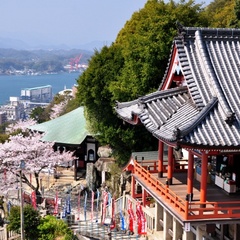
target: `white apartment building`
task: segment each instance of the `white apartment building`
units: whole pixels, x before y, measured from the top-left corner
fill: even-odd
[[[3,113],[5,113],[6,121],[16,121],[22,119],[26,118],[25,117],[24,104],[19,101],[19,97],[10,97],[9,102],[9,104],[1,106],[0,111]]]

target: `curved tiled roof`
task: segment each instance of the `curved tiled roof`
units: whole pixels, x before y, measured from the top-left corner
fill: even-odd
[[[136,115],[137,115],[142,111],[141,108],[138,103],[138,100],[133,100],[135,101],[125,102],[123,103],[117,102],[117,106],[116,108],[118,113],[121,117],[123,119],[129,122],[133,121],[133,116]]]
[[[78,145],[82,143],[85,139],[86,137],[92,135],[88,132],[86,124],[86,120],[84,116],[84,107],[80,107],[66,114],[49,121],[40,124],[34,125],[29,127],[29,129],[45,133],[42,138],[42,141],[53,142],[74,145]]]
[[[225,147],[234,148],[240,147],[240,40],[240,30],[236,29],[185,28],[180,28],[179,35],[173,41],[173,46],[177,51],[181,71],[184,77],[184,86],[165,90],[160,90],[134,101],[135,107],[129,101],[128,105],[118,104],[116,110],[120,117],[122,117],[121,112],[128,112],[133,110],[131,114],[136,113],[147,129],[155,136],[160,139],[177,144],[193,145],[198,147],[227,148]],[[168,81],[169,71],[171,71],[171,64],[169,64],[162,82]]]

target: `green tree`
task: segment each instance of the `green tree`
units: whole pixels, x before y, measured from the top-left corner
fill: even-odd
[[[5,134],[0,134],[0,143],[3,143],[9,139],[9,135]]]
[[[235,28],[239,28],[240,26],[240,0],[235,0],[234,11],[233,19],[232,20],[230,26]]]
[[[80,105],[76,98],[72,98],[74,99],[70,99],[67,104],[65,108],[65,113],[66,113],[70,112],[79,107],[80,107]]]
[[[194,4],[194,1],[180,1],[180,3],[175,3],[173,0],[166,4],[162,1],[153,0],[147,2],[144,8],[133,14],[131,20],[127,22],[122,30],[120,31],[114,44],[122,46],[122,55],[124,59],[124,65],[120,76],[116,78],[116,81],[112,81],[111,88],[115,99],[122,101],[131,100],[155,90],[159,87],[167,65],[173,38],[177,35],[176,21],[180,22],[185,26],[207,26],[207,22],[203,19],[202,14],[203,10],[199,4]]]
[[[41,107],[36,107],[33,109],[32,110],[30,114],[30,118],[34,119],[34,120],[38,122],[36,123],[41,123],[47,121],[49,119],[49,115],[45,110],[45,108]]]
[[[42,218],[38,227],[39,233],[39,240],[53,240],[57,238],[59,239],[66,240],[70,240],[74,239],[74,237],[73,233],[68,227],[67,222],[66,224],[63,220],[59,220],[54,217],[55,216],[47,215],[46,217]]]
[[[219,28],[240,27],[239,23],[240,19],[239,16],[240,9],[239,5],[239,0],[215,0],[208,5],[205,10],[205,15],[209,22],[209,26]]]
[[[9,123],[6,122],[0,125],[0,134],[4,134],[6,129],[9,124]]]
[[[173,38],[177,34],[176,21],[179,20],[183,25],[190,26],[207,26],[207,21],[204,17],[203,10],[199,4],[195,4],[194,1],[175,3],[173,0],[166,4],[162,1],[153,0],[149,0],[139,12],[135,12],[130,20],[126,22],[125,26],[119,33],[115,42],[109,47],[103,47],[100,51],[96,51],[90,60],[88,69],[78,78],[78,94],[77,96],[79,103],[85,107],[86,115],[91,132],[96,133],[96,138],[103,144],[110,144],[114,151],[113,154],[118,158],[118,162],[125,163],[129,158],[131,151],[154,150],[157,148],[157,141],[143,126],[135,127],[128,124],[123,125],[121,120],[117,116],[114,110],[116,101],[129,101],[153,91],[159,87],[167,65]]]
[[[39,231],[38,230],[38,226],[40,223],[40,217],[41,219],[39,212],[36,210],[30,205],[25,205],[23,210],[24,218],[24,226],[25,238],[31,240],[33,240],[38,239],[38,235]],[[8,229],[17,233],[19,233],[21,232],[20,207],[18,206],[13,206],[10,211],[9,217],[8,221],[9,219]]]
[[[44,107],[37,107],[32,110],[29,117],[37,121],[37,123],[40,123],[45,122],[51,119],[52,111],[53,113],[53,108],[57,105],[62,104],[62,108],[60,109],[59,116],[60,116],[69,112],[79,107],[79,102],[75,99],[74,99],[67,91],[66,94],[56,94],[51,102],[48,106]]]

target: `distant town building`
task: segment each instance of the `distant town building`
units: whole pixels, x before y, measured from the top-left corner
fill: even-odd
[[[24,104],[20,102],[18,97],[10,97],[10,99],[9,104],[1,106],[0,111],[3,115],[3,119],[2,120],[6,122],[7,120],[8,122],[15,121],[20,119],[24,119],[25,117]]]
[[[6,112],[2,111],[0,111],[0,125],[5,124],[3,123],[7,122],[7,116]]]
[[[52,87],[51,85],[47,85],[45,86],[30,88],[26,88],[21,90],[21,100],[32,102],[41,103],[49,103],[52,101],[53,97],[52,91]]]
[[[9,100],[8,104],[0,106],[0,125],[6,122],[11,122],[21,120],[28,118],[28,117],[34,107],[44,107],[46,106],[52,101],[53,97],[52,91],[52,87],[51,85],[47,85],[45,86],[30,88],[26,88],[22,90],[21,91],[21,97],[10,97]],[[76,90],[70,89],[66,89],[66,87],[61,91],[57,94],[67,94],[71,96],[75,95]]]
[[[58,92],[59,95],[64,95],[73,96],[73,89],[67,89],[65,85],[64,88],[64,90]]]
[[[78,85],[75,84],[71,89],[69,88],[67,89],[65,85],[64,88],[62,91],[58,92],[59,95],[67,95],[72,97],[75,98],[77,93],[77,89]]]

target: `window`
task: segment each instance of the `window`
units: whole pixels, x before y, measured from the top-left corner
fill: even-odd
[[[94,161],[94,150],[90,149],[88,152],[88,160],[90,161]]]

